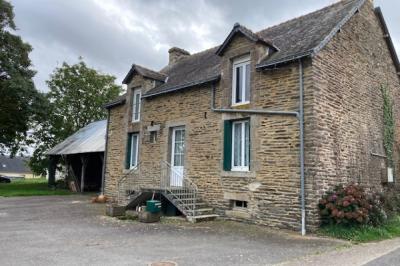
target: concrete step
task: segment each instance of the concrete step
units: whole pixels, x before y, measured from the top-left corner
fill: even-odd
[[[214,209],[212,208],[205,207],[207,208],[200,208],[193,210],[195,211],[191,210],[187,211],[191,216],[194,212],[194,215],[203,215],[214,214]]]
[[[206,215],[201,215],[191,216],[187,216],[187,219],[191,222],[195,222],[208,221],[213,220],[218,217],[220,216],[216,214],[208,214]]]

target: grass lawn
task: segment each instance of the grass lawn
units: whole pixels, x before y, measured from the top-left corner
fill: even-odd
[[[47,184],[47,180],[43,178],[39,179],[32,179],[12,180],[11,183],[0,183],[0,196],[8,197],[21,196],[30,196],[51,195],[67,195],[72,193],[68,190],[64,189],[55,189],[49,188]]]
[[[400,236],[400,216],[396,216],[398,217],[393,218],[383,225],[378,227],[368,226],[369,225],[360,226],[346,227],[338,225],[323,226],[319,231],[319,234],[331,237],[343,239],[358,243],[372,241],[376,241],[398,237]]]

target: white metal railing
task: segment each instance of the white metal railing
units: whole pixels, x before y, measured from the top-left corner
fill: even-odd
[[[175,169],[166,161],[161,161],[159,166],[152,163],[148,164],[141,162],[134,168],[130,169],[119,178],[117,182],[117,200],[118,204],[127,204],[131,195],[134,195],[140,192],[142,188],[147,189],[154,189],[159,188],[161,193],[162,192],[171,199],[175,201],[181,211],[187,216],[194,216],[196,209],[196,203],[198,195],[198,186],[189,178],[188,178],[185,170],[179,171]],[[160,167],[160,172],[156,171]]]
[[[189,178],[184,170],[181,172],[175,169],[167,162],[161,161],[160,189],[166,193],[170,197],[177,202],[182,212],[187,216],[194,216],[196,209],[196,202],[198,194],[198,189],[196,184]]]
[[[123,175],[118,179],[117,184],[117,202],[120,204],[125,204],[128,199],[128,195],[126,194],[131,193],[137,191],[139,188],[139,179],[140,175],[141,163],[138,163],[135,167],[130,169]]]

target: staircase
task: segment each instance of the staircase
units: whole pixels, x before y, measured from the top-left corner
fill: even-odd
[[[197,222],[215,219],[218,215],[214,213],[214,209],[209,206],[199,198],[198,189],[192,180],[188,178],[185,172],[178,175],[171,167],[169,163],[162,161],[161,164],[160,178],[154,179],[153,186],[151,187],[141,184],[140,164],[122,177],[118,182],[118,203],[130,207],[141,203],[142,197],[144,197],[146,193],[150,193],[153,191],[161,194],[175,206],[182,214],[186,216],[187,220],[191,222]],[[171,176],[179,176],[179,182],[181,186],[170,186],[177,183],[173,179],[171,182]]]

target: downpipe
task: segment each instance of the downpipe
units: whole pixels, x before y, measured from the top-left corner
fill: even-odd
[[[211,98],[211,111],[219,113],[237,113],[248,114],[271,115],[281,115],[294,116],[298,119],[299,123],[300,139],[300,176],[301,212],[301,234],[304,236],[306,233],[306,223],[305,200],[305,192],[304,157],[304,116],[303,93],[304,89],[303,78],[303,65],[301,59],[299,59],[299,111],[289,111],[271,110],[249,109],[238,109],[216,108],[215,105],[215,94],[216,86],[215,82],[212,83]]]

